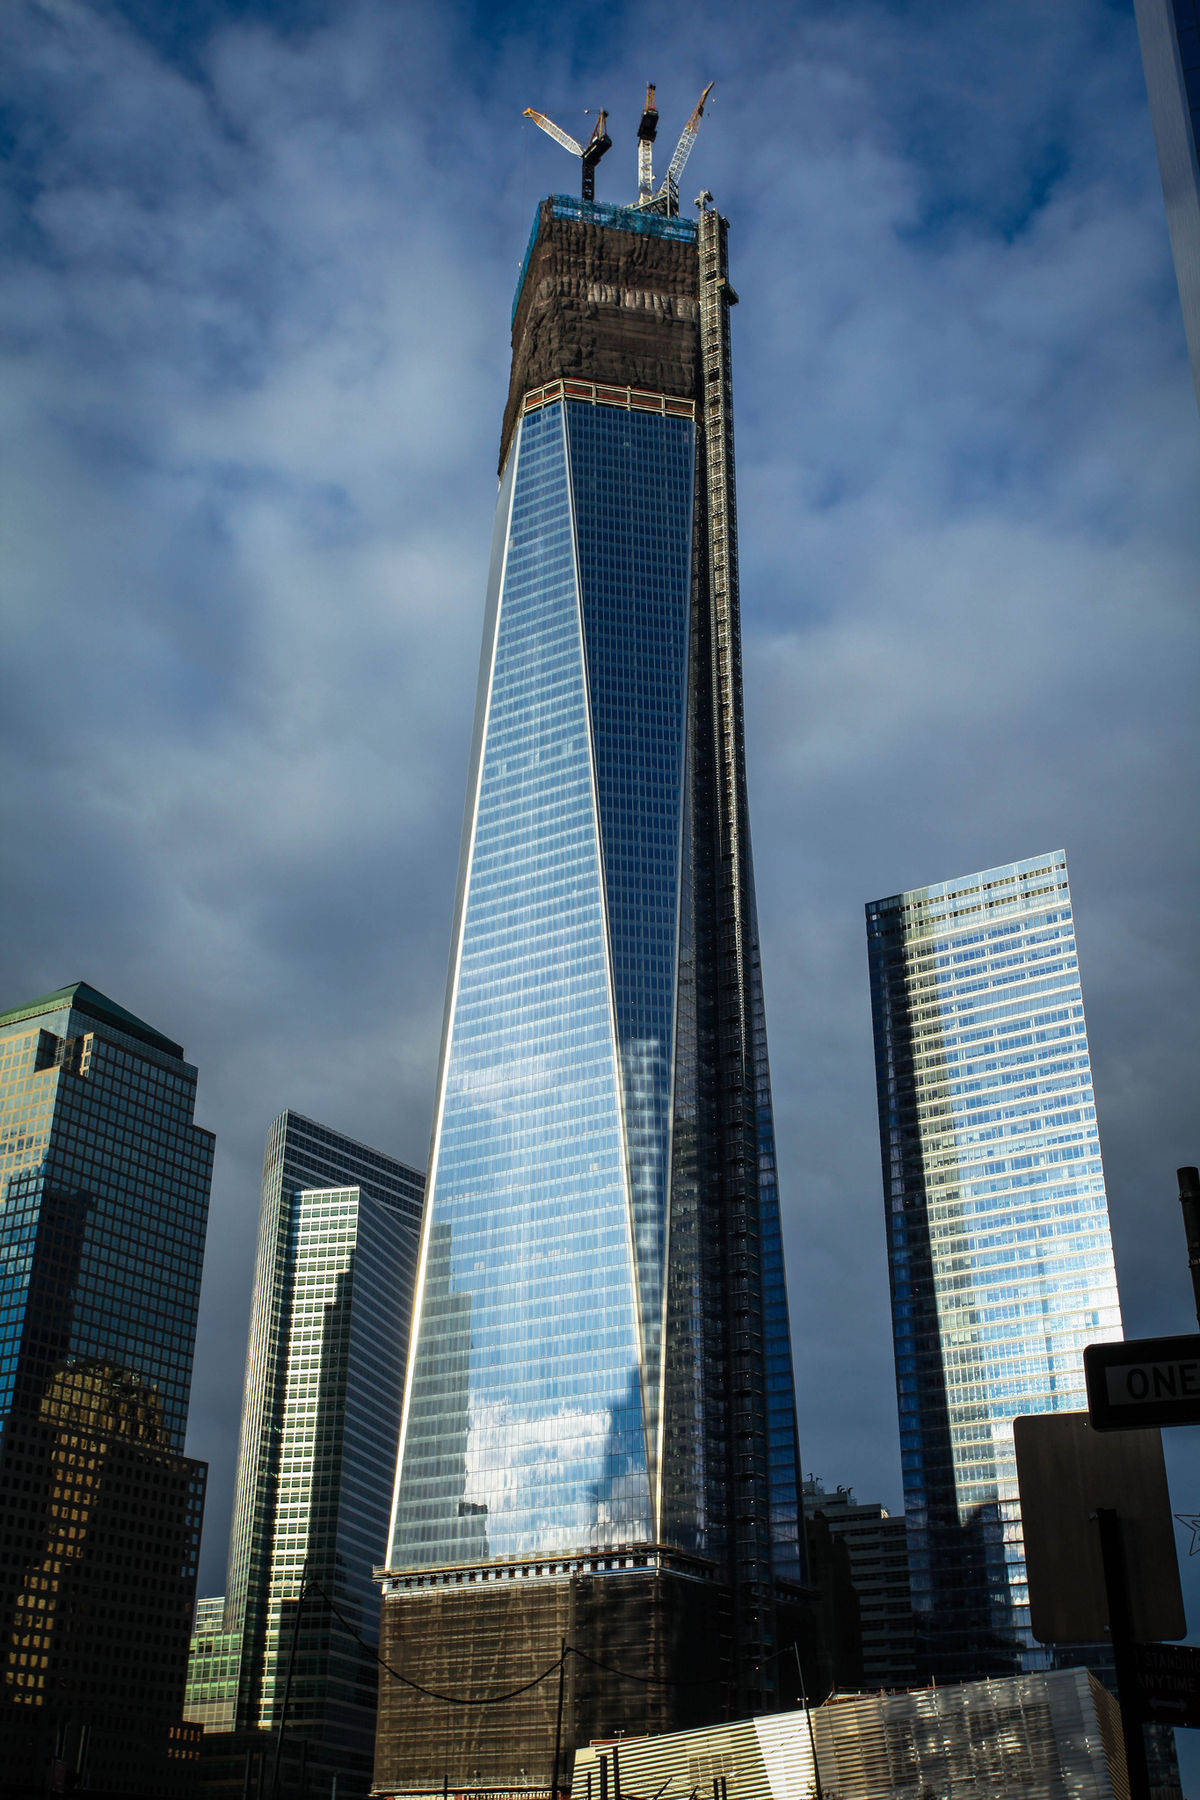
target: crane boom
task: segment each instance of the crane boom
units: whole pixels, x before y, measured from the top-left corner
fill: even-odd
[[[705,103],[716,82],[710,82],[703,91],[697,104],[684,127],[668,169],[668,184],[677,183],[688,158],[695,143]]]
[[[564,148],[581,158],[584,153],[582,145],[542,113],[527,107],[522,115],[529,117],[548,135]]]
[[[543,131],[563,147],[580,159],[582,167],[582,196],[585,201],[594,201],[595,167],[612,145],[606,127],[607,112],[599,109],[591,135],[585,145],[581,145],[564,130],[543,114],[532,108],[526,108],[523,115],[531,118]]]

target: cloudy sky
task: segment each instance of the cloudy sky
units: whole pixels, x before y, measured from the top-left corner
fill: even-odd
[[[1064,845],[1068,854],[1127,1328],[1186,1330],[1193,1321],[1173,1170],[1196,1159],[1195,769],[1200,448],[1131,6],[1094,0],[803,0],[797,5],[414,6],[389,0],[11,0],[0,12],[6,182],[0,199],[5,647],[4,1004],[83,977],[183,1042],[200,1070],[199,1120],[219,1136],[190,1449],[212,1465],[202,1591],[221,1590],[264,1133],[286,1105],[423,1166],[427,1148],[515,276],[538,196],[575,185],[576,167],[520,115],[531,104],[585,134],[584,107],[608,106],[615,146],[598,173],[599,198],[631,198],[642,83],[655,78],[667,138],[711,78],[718,82],[684,186],[710,188],[731,220],[748,748],[805,1467],[894,1505],[900,1500],[862,910],[867,899]],[[1174,1433],[1177,1506],[1200,1512],[1200,1458]]]

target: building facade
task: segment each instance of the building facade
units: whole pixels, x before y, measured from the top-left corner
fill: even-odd
[[[1119,1338],[1122,1331],[1065,857],[1058,852],[877,901],[866,908],[906,1516],[920,1668],[944,1681],[1046,1665],[1051,1653],[1034,1645],[1030,1632],[1011,1421],[1019,1413],[1086,1409],[1082,1351],[1089,1342]]]
[[[1135,0],[1135,11],[1163,189],[1167,220],[1194,383],[1200,404],[1200,138],[1200,7],[1197,0]]]
[[[193,1123],[196,1075],[177,1044],[81,982],[0,1016],[0,1504],[5,1526],[0,1559],[0,1792],[43,1792],[56,1763],[62,1780],[134,1794],[170,1792],[183,1746],[180,1731],[207,1468],[183,1456],[212,1165],[213,1136]]]
[[[904,1517],[890,1515],[879,1502],[858,1502],[850,1488],[827,1489],[811,1476],[804,1483],[805,1517],[820,1517],[833,1537],[845,1546],[850,1565],[850,1579],[857,1598],[861,1639],[861,1685],[868,1689],[903,1689],[915,1686],[916,1674],[913,1615],[909,1576],[906,1524]]]
[[[192,1672],[196,1687],[221,1664],[221,1696],[213,1692],[189,1716],[204,1723],[206,1786],[230,1773],[240,1794],[247,1754],[262,1756],[261,1735],[283,1733],[288,1759],[302,1759],[315,1792],[327,1792],[334,1775],[343,1800],[365,1792],[369,1784],[375,1723],[379,1590],[372,1574],[385,1555],[424,1182],[418,1171],[289,1110],[274,1121],[267,1138],[226,1591],[221,1632],[198,1637]],[[234,1745],[214,1740],[232,1733]]]
[[[595,1800],[612,1791],[615,1760],[625,1794],[654,1795],[657,1800],[690,1800],[716,1792],[741,1800],[808,1800],[819,1793],[842,1800],[923,1800],[952,1794],[955,1800],[997,1800],[997,1796],[1020,1796],[1022,1800],[1127,1800],[1128,1790],[1117,1702],[1086,1670],[1078,1669],[836,1700],[810,1710],[763,1716],[727,1725],[613,1746],[589,1746],[575,1756],[571,1800]]]
[[[485,1696],[521,1684],[566,1653],[560,1703],[554,1678],[508,1704],[442,1707],[395,1679],[382,1682],[376,1791],[545,1790],[575,1743],[618,1727],[634,1732],[774,1702],[784,1646],[803,1634],[796,1427],[743,755],[725,221],[704,202],[698,221],[554,196],[540,205],[516,294],[513,349],[414,1331],[384,1593],[384,1653],[412,1683],[450,1695]]]
[[[241,1650],[241,1633],[224,1630],[225,1599],[223,1595],[197,1599],[189,1656],[183,1717],[207,1731],[219,1732],[232,1730],[235,1715]]]

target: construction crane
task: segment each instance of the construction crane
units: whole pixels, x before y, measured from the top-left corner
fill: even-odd
[[[656,138],[659,116],[655,106],[655,87],[653,83],[647,83],[644,108],[638,131],[638,207],[646,207],[653,200],[653,144]]]
[[[716,82],[710,82],[703,91],[681,134],[666,175],[657,192],[652,192],[653,180],[650,165],[650,149],[657,127],[657,113],[652,110],[654,91],[652,86],[647,89],[647,106],[638,132],[639,146],[639,207],[665,213],[669,216],[678,216],[678,187],[680,176],[694,146],[706,102]],[[652,119],[654,124],[646,135],[647,122]]]
[[[611,140],[607,133],[607,113],[603,109],[598,112],[592,133],[585,146],[581,145],[569,134],[543,114],[531,108],[525,108],[524,116],[531,118],[545,133],[566,149],[581,159],[582,169],[582,198],[586,201],[594,201],[595,187],[595,167],[611,146]]]

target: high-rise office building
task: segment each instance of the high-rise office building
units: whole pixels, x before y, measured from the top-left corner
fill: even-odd
[[[1200,403],[1200,142],[1200,0],[1135,0],[1135,9],[1174,262],[1194,383]]]
[[[0,1015],[0,1512],[0,1768],[11,1783],[69,1782],[131,1794],[162,1793],[178,1757],[206,1467],[183,1456],[213,1153],[213,1136],[193,1123],[196,1075],[177,1044],[81,982]]]
[[[848,1553],[851,1583],[858,1601],[861,1667],[860,1684],[867,1689],[899,1689],[913,1686],[916,1680],[915,1651],[905,1518],[889,1514],[879,1502],[859,1502],[850,1488],[827,1489],[811,1476],[804,1483],[805,1518],[819,1518]]]
[[[555,1751],[615,1729],[642,1731],[771,1703],[802,1600],[795,1414],[743,753],[725,221],[703,200],[698,220],[556,196],[540,204],[514,301],[513,350],[414,1332],[384,1594],[385,1657],[423,1688],[473,1697],[520,1685],[568,1649],[560,1711],[554,1678],[505,1705],[447,1707],[383,1677],[376,1791],[546,1788]]]
[[[1065,857],[1057,852],[873,902],[867,917],[902,1459],[912,1587],[920,1666],[941,1681],[1047,1665],[1050,1655],[1030,1635],[1012,1428],[1017,1413],[1086,1409],[1082,1352],[1089,1342],[1121,1337],[1121,1323]]]
[[[242,1635],[224,1630],[225,1599],[223,1595],[197,1599],[189,1656],[183,1717],[207,1731],[220,1732],[231,1730],[235,1715]]]
[[[241,1794],[247,1754],[261,1756],[266,1735],[283,1733],[284,1768],[302,1763],[315,1790],[326,1794],[335,1775],[342,1800],[366,1792],[372,1767],[377,1667],[371,1649],[378,1637],[379,1591],[373,1575],[385,1554],[424,1182],[417,1170],[288,1110],[271,1126],[266,1146],[234,1507],[222,1630],[196,1638],[192,1681],[204,1728],[205,1787],[218,1786],[226,1776]],[[216,1733],[233,1734],[233,1743],[211,1742]]]

